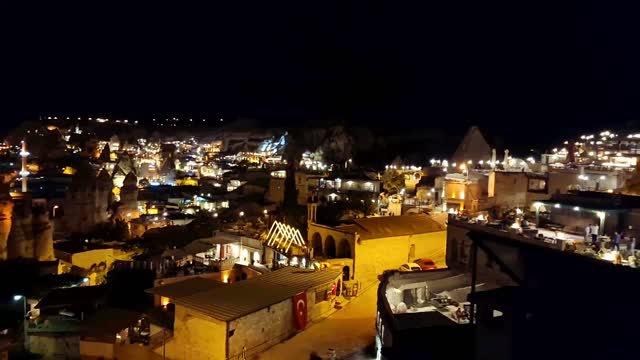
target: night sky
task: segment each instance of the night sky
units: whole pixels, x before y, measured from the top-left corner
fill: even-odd
[[[346,123],[410,133],[415,129],[440,129],[461,132],[472,123],[505,138],[526,134],[529,141],[548,142],[592,128],[638,126],[640,86],[639,6],[629,1],[576,1],[572,4],[559,1],[526,2],[512,1],[422,1],[406,4],[396,1],[313,2],[305,1],[214,2],[204,7],[172,7],[132,5],[125,7],[62,6],[58,3],[9,9],[1,14],[3,71],[0,110],[4,127],[47,113],[151,117],[163,115],[253,117],[269,125],[296,125],[311,120],[340,119]]]

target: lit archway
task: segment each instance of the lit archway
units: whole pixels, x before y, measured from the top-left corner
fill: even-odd
[[[313,251],[313,257],[318,258],[322,257],[323,255],[323,250],[322,239],[320,234],[316,232],[316,233],[313,234],[311,243]]]
[[[325,252],[325,256],[328,258],[335,258],[336,256],[336,247],[335,240],[330,234],[325,240],[325,244],[324,248]]]
[[[340,258],[351,258],[351,248],[348,240],[344,238],[342,239],[341,239],[338,245],[337,252],[337,257]]]

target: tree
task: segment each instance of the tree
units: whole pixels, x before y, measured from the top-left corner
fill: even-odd
[[[381,178],[383,185],[384,189],[388,192],[393,193],[397,193],[403,188],[405,183],[404,174],[392,170],[388,170],[383,173]]]
[[[349,200],[346,201],[346,208],[349,210],[358,212],[362,215],[367,216],[372,215],[376,210],[375,206],[369,193],[355,192],[351,192],[349,195]]]

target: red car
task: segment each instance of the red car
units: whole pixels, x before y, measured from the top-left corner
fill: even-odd
[[[421,270],[430,270],[437,269],[437,265],[435,264],[433,260],[426,258],[420,258],[422,259],[417,259],[413,262],[420,266]]]

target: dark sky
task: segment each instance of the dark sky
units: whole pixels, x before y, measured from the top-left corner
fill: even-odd
[[[2,10],[1,52],[3,60],[1,115],[4,123],[16,123],[38,114],[57,113],[150,116],[162,114],[249,116],[274,124],[294,124],[311,119],[342,119],[349,123],[410,132],[415,128],[441,128],[459,131],[472,123],[503,136],[524,133],[542,141],[586,128],[635,125],[640,118],[638,103],[640,92],[640,23],[637,19],[640,6],[631,1],[480,1],[364,1],[295,1],[209,1],[207,7],[173,7],[132,5],[124,7],[63,6],[59,3]]]

